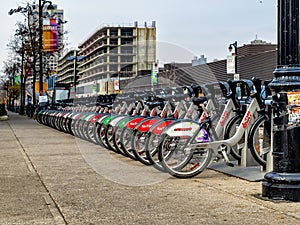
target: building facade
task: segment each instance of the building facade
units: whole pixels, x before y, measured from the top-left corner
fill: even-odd
[[[59,59],[58,64],[57,74],[57,78],[56,82],[63,84],[69,85],[70,87],[74,85],[76,80],[76,75],[78,74],[77,63],[76,61],[78,50],[72,50],[66,53],[66,54]]]
[[[238,47],[237,64],[237,69],[240,79],[251,79],[252,77],[256,77],[265,80],[269,80],[273,78],[273,73],[276,67],[277,63],[277,45],[275,44],[267,43],[260,40],[256,40],[248,44]],[[233,79],[233,74],[227,74],[226,64],[226,60],[220,60],[196,66],[180,68],[175,70],[171,74],[169,71],[165,71],[159,74],[159,76],[171,81],[169,83],[184,85],[188,85],[192,83],[203,84],[213,82],[221,81],[225,81],[229,79]]]
[[[121,80],[135,77],[139,75],[150,74],[153,64],[156,60],[156,30],[155,21],[153,21],[150,27],[145,23],[142,27],[136,22],[132,25],[104,25],[94,33],[85,41],[79,45],[79,50],[78,55],[83,58],[81,62],[78,66],[79,83],[75,90],[78,97],[109,93],[114,93],[114,86],[113,82],[117,80]]]
[[[233,74],[227,74],[226,60],[219,60],[216,61],[194,66],[188,63],[182,63],[174,64],[176,63],[165,64],[164,71],[158,74],[158,82],[154,87],[170,87],[195,84],[204,84],[233,79]],[[237,67],[240,79],[251,79],[253,76],[264,80],[270,80],[274,77],[273,73],[277,65],[277,45],[275,44],[267,43],[260,40],[256,40],[248,44],[238,47]],[[151,90],[153,87],[150,81],[150,75],[146,76],[138,77],[131,81],[126,83],[121,81],[121,86],[126,86],[125,90],[129,91],[140,90],[138,91],[147,90]]]

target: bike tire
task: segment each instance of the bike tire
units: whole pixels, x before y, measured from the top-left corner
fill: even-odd
[[[100,136],[99,136],[101,124],[97,122],[96,123],[94,127],[94,132],[93,130],[94,134],[94,136],[93,134],[95,140],[98,145],[103,146],[101,140],[100,141]]]
[[[115,126],[114,131],[112,138],[113,140],[113,144],[117,152],[121,154],[122,155],[126,156],[126,155],[123,150],[121,144],[121,137],[123,129],[126,124],[131,118],[130,116],[126,116],[117,122]]]
[[[105,140],[108,147],[108,149],[109,149],[115,152],[118,152],[115,147],[113,141],[113,137],[115,129],[115,127],[109,124],[107,124],[107,127],[105,133]]]
[[[114,132],[112,138],[113,144],[116,150],[116,152],[120,154],[125,156],[125,154],[122,149],[120,140],[122,132],[122,128],[118,127],[120,126],[115,126]]]
[[[164,168],[161,164],[158,157],[159,146],[162,140],[162,135],[158,135],[154,133],[148,133],[148,137],[149,136],[146,141],[146,155],[149,162],[154,168],[162,172],[166,172]]]
[[[226,127],[225,130],[224,138],[225,140],[230,138],[235,134],[237,129],[243,118],[243,116],[238,114],[231,118]],[[237,160],[241,160],[241,150],[245,143],[245,138],[242,138],[236,146],[234,146],[230,149],[230,153],[233,158]]]
[[[194,136],[170,136],[165,132],[162,142],[159,148],[158,154],[159,160],[162,165],[167,172],[171,175],[177,178],[191,178],[196,176],[203,172],[207,168],[211,162],[213,153],[212,149],[206,148],[197,149],[197,145],[191,145],[191,147],[187,147],[187,144],[192,143],[197,143],[193,140]],[[203,136],[203,140],[210,141],[209,133],[202,127],[199,131]]]
[[[148,136],[146,132],[142,132],[137,130],[138,131],[135,131],[132,137],[132,150],[134,155],[136,159],[145,165],[152,165],[152,164],[148,159],[147,155],[146,154],[146,143]]]
[[[114,141],[115,135],[115,131],[116,131],[118,126],[118,122],[125,118],[127,116],[121,115],[115,115],[107,124],[106,132],[105,135],[105,139],[109,149],[117,153],[121,153],[120,152],[115,145]]]
[[[121,147],[126,156],[134,160],[137,160],[133,152],[132,145],[132,140],[133,130],[125,126],[122,131],[121,137],[120,139]]]
[[[269,118],[265,116],[260,116],[251,127],[248,138],[248,146],[253,157],[260,165],[265,166],[266,166],[267,161],[267,155],[270,151],[271,145],[271,122]]]

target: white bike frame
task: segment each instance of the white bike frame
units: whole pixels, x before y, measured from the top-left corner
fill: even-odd
[[[226,140],[221,140],[209,142],[201,143],[193,143],[191,142],[186,146],[189,147],[205,148],[214,149],[212,150],[217,151],[221,146],[225,146],[229,148],[229,149],[234,146],[240,141],[243,136],[245,132],[249,127],[250,122],[253,117],[257,111],[258,110],[260,109],[259,105],[256,99],[254,98],[253,98],[251,103],[248,108],[235,134],[230,138]],[[221,128],[216,128],[216,130],[220,129]],[[194,138],[190,139],[193,140],[193,139]]]
[[[166,129],[166,134],[172,137],[185,136],[197,137],[197,136],[202,133],[200,132],[202,128],[201,123],[205,121],[207,118],[211,117],[210,113],[214,108],[213,101],[209,100],[200,118],[198,123],[193,121],[194,120],[188,120],[180,121],[176,124],[171,125],[173,129]],[[229,99],[221,115],[215,128],[211,128],[216,130],[215,131],[217,138],[220,138],[222,134],[223,136],[224,130],[230,118],[230,114],[232,113],[235,108],[234,104],[232,99]],[[190,139],[194,141],[194,138]]]

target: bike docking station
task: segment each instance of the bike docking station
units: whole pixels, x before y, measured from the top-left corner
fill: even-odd
[[[265,180],[262,184],[262,197],[274,200],[284,200],[300,202],[300,125],[299,121],[300,115],[299,109],[300,103],[300,75],[299,52],[299,0],[278,0],[278,22],[277,26],[278,48],[277,67],[274,72],[274,78],[268,86],[272,91],[271,140],[270,151],[267,155],[267,163],[260,173],[266,172],[263,178]],[[251,177],[252,168],[250,157],[245,147],[241,153],[241,159],[236,168],[227,168],[220,166],[212,165],[211,168],[216,168],[223,172],[246,179]],[[244,176],[244,170],[247,176]]]
[[[271,135],[271,146],[269,151],[266,155],[266,165],[264,166],[260,165],[253,157],[248,147],[248,135],[250,127],[245,130],[243,141],[245,141],[237,146],[239,150],[240,155],[240,159],[236,159],[230,155],[229,156],[230,161],[234,166],[232,167],[228,166],[221,160],[215,163],[213,163],[208,167],[211,169],[236,177],[247,180],[253,182],[263,181],[266,173],[271,171],[273,167],[272,145],[273,139],[273,135]],[[257,115],[254,115],[254,118],[257,118]],[[249,107],[246,104],[245,107]],[[272,118],[271,123],[272,125]]]

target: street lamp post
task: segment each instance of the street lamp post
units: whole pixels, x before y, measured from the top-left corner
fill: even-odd
[[[43,32],[42,28],[43,24],[43,9],[46,3],[49,3],[47,10],[53,10],[54,8],[51,1],[41,0],[39,0],[38,9],[38,25],[39,43],[38,47],[39,57],[39,88],[40,96],[43,92]]]
[[[76,93],[77,79],[77,63],[78,59],[77,52],[78,51],[74,50],[74,64],[73,68],[74,72],[73,70],[74,74],[73,82],[74,92],[74,93],[76,97]]]
[[[234,56],[234,75],[237,75],[238,74],[237,63],[237,53],[238,49],[237,42],[236,40],[235,42],[230,44],[228,48],[229,52],[233,54],[231,55]],[[232,50],[234,50],[234,53],[232,53]]]
[[[299,0],[278,0],[278,65],[274,72],[274,78],[269,86],[272,91],[273,99],[273,136],[273,171],[266,174],[265,177],[266,182],[262,183],[262,196],[273,199],[296,201],[300,202],[300,141],[299,137],[300,133],[300,127],[298,123],[289,124],[289,95],[300,91],[300,75],[299,54],[298,50],[299,42]]]
[[[24,115],[25,111],[24,113],[25,105],[25,82],[24,65],[24,54],[25,56],[24,47],[24,41],[22,37],[21,57],[21,74],[20,78],[21,84],[20,107],[19,113],[20,115]]]

